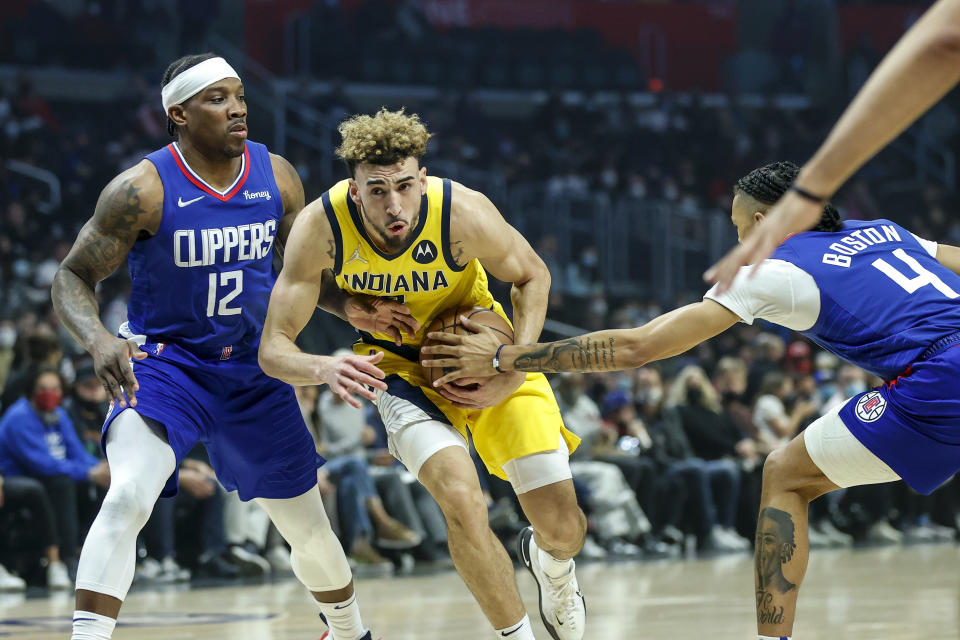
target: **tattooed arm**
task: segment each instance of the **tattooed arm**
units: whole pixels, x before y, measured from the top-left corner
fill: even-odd
[[[111,396],[125,407],[124,389],[133,407],[136,403],[135,392],[138,387],[128,359],[147,357],[135,344],[113,336],[101,323],[95,291],[97,283],[112,274],[123,262],[138,236],[148,237],[157,231],[162,216],[163,188],[154,165],[146,160],[120,174],[104,188],[97,203],[93,216],[82,228],[71,250],[60,266],[53,282],[52,291],[53,304],[61,321],[92,356],[98,377]]]
[[[295,341],[312,315],[319,297],[323,272],[332,268],[334,262],[323,254],[318,256],[314,250],[317,240],[331,231],[322,207],[315,202],[305,208],[297,218],[289,233],[286,259],[282,270],[272,291],[258,354],[261,368],[269,375],[295,385],[328,384],[334,393],[358,409],[361,405],[354,394],[373,400],[375,394],[367,387],[386,388],[382,381],[384,374],[375,365],[383,356],[351,356],[334,357],[309,354],[300,350]]]
[[[507,223],[497,208],[485,195],[454,182],[452,188],[450,219],[450,252],[455,262],[462,267],[475,258],[495,278],[512,284],[511,293],[515,339],[521,344],[533,342],[539,337],[545,318],[551,281],[550,274],[545,264],[519,232]],[[479,385],[471,390],[458,386],[438,386],[438,391],[460,408],[480,409],[498,404],[507,398],[523,383],[525,376],[519,374],[498,375],[492,370],[482,376],[486,380],[469,380]]]
[[[283,206],[283,215],[279,223],[274,248],[278,271],[282,265],[284,249],[289,233],[297,216],[304,207],[305,203],[304,189],[299,176],[293,166],[285,159],[278,155],[270,154],[271,163],[276,183],[281,195]]]
[[[650,362],[678,355],[702,342],[719,334],[741,319],[727,308],[712,300],[705,300],[667,313],[638,328],[600,331],[555,342],[532,345],[505,345],[500,351],[499,368],[504,371],[581,372],[597,372],[623,370],[642,366]],[[424,360],[424,366],[449,367],[455,370],[436,381],[441,384],[465,377],[487,376],[496,373],[492,361],[502,343],[492,330],[462,317],[464,326],[474,332],[472,336],[432,332],[429,337],[444,344],[421,349],[421,353],[433,356],[432,360]]]

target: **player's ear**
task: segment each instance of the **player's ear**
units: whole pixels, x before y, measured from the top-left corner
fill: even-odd
[[[358,206],[360,205],[359,188],[357,182],[353,177],[348,179],[349,186],[348,190],[348,194],[352,201]]]
[[[184,113],[185,111],[183,105],[178,104],[176,105],[172,105],[168,110],[168,117],[178,126],[184,126],[186,123],[186,119]]]
[[[425,166],[421,166],[419,172],[419,179],[421,186],[423,192],[425,192],[427,187],[427,170]]]
[[[754,220],[755,224],[757,224],[761,222],[764,218],[764,214],[758,211],[754,213]]]

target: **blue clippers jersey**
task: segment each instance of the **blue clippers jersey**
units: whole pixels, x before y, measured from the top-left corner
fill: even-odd
[[[960,330],[960,278],[930,255],[910,232],[887,220],[845,222],[843,229],[837,232],[808,232],[789,237],[774,253],[772,258],[790,262],[812,276],[820,292],[821,308],[816,324],[803,334],[844,359],[886,380],[890,380],[902,373],[936,340]]]
[[[283,207],[266,146],[247,141],[238,180],[225,192],[216,191],[191,171],[174,143],[146,156],[156,167],[164,188],[163,216],[158,232],[149,239],[136,242],[129,254],[128,263],[133,284],[128,309],[128,326],[133,333],[147,335],[150,341],[176,343],[201,356],[256,347],[265,320],[270,292],[276,280],[272,248]]]

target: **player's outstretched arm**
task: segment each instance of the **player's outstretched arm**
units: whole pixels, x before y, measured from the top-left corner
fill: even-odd
[[[127,406],[124,389],[132,407],[136,405],[135,392],[138,386],[129,361],[131,357],[141,359],[147,356],[135,344],[112,335],[101,322],[95,291],[97,283],[109,276],[123,263],[140,233],[154,234],[159,226],[162,215],[163,192],[161,182],[153,164],[145,160],[114,178],[101,192],[93,216],[82,228],[71,250],[60,266],[54,278],[51,293],[54,307],[61,321],[92,356],[98,377],[112,398],[122,406]]]
[[[422,348],[424,366],[454,368],[451,372],[435,381],[436,386],[464,377],[477,377],[495,374],[493,359],[500,351],[498,366],[502,371],[553,372],[599,372],[625,370],[643,366],[647,363],[679,355],[700,343],[719,334],[740,320],[736,314],[713,300],[705,300],[669,312],[638,328],[600,331],[554,342],[531,345],[503,345],[491,329],[462,317],[464,326],[474,332],[471,336],[432,332],[428,337],[443,344]]]
[[[322,207],[311,204],[298,215],[287,240],[284,265],[272,292],[259,350],[259,364],[266,374],[294,385],[328,384],[332,391],[355,407],[361,406],[354,394],[372,400],[376,397],[368,387],[385,389],[383,372],[374,365],[383,355],[334,357],[306,354],[294,342],[312,315],[319,296],[323,271],[332,267],[332,260],[326,260],[314,251],[317,242],[332,233]]]
[[[936,259],[942,265],[960,276],[960,248],[950,245],[938,244]]]
[[[822,146],[801,171],[796,181],[799,187],[825,201],[861,166],[926,111],[960,80],[960,0],[939,0],[907,33],[886,56],[840,119]],[[808,229],[819,221],[822,204],[789,192],[766,216],[766,229],[759,229],[704,275],[706,279],[720,283],[720,292],[727,290],[740,266],[761,263],[787,235]]]
[[[545,264],[519,232],[507,223],[498,210],[486,196],[453,182],[451,205],[451,255],[458,264],[463,265],[476,258],[489,273],[500,280],[512,283],[511,295],[515,341],[522,344],[533,342],[539,337],[546,314],[550,284],[550,274]],[[447,385],[439,388],[439,392],[458,407],[470,409],[480,409],[496,405],[508,397],[524,382],[524,375],[495,375],[497,371],[491,371],[488,378],[472,390]]]

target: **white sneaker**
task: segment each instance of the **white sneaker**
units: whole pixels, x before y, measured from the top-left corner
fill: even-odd
[[[730,527],[721,527],[721,529],[730,542],[743,550],[747,550],[751,548],[751,542],[738,534],[736,530]]]
[[[821,534],[827,537],[831,542],[833,547],[849,548],[853,546],[854,541],[852,536],[839,530],[829,519],[824,519],[811,526],[811,530],[815,529]]]
[[[598,560],[606,558],[608,553],[606,549],[596,542],[592,536],[588,534],[585,538],[583,547],[578,555],[581,559],[592,560]]]
[[[284,545],[280,545],[269,548],[265,553],[265,557],[269,563],[271,568],[274,573],[292,572],[291,557],[290,551]]]
[[[733,539],[719,526],[714,526],[710,531],[707,536],[703,549],[710,552],[721,553],[730,553],[744,550],[739,542]]]
[[[867,540],[871,543],[885,545],[890,545],[901,544],[903,541],[903,533],[896,529],[887,520],[879,520],[870,527],[867,532]]]
[[[518,544],[518,556],[537,582],[539,593],[539,606],[542,620],[548,632],[554,640],[583,640],[585,627],[585,603],[575,575],[575,563],[571,559],[569,572],[564,576],[557,578],[551,578],[544,573],[539,563],[538,548],[535,542],[532,527],[528,527],[519,533]]]
[[[162,566],[160,562],[151,557],[147,556],[137,566],[135,572],[135,578],[138,580],[157,581],[162,573]]]
[[[158,581],[166,583],[185,582],[190,580],[191,576],[190,570],[182,567],[176,563],[172,557],[166,557],[161,563],[161,572]]]
[[[66,565],[62,562],[50,563],[47,569],[47,587],[51,590],[68,590],[73,589],[73,584],[70,578]]]
[[[24,591],[26,588],[26,584],[23,579],[11,573],[2,565],[0,565],[0,591],[4,591],[8,592],[15,591]]]
[[[238,545],[230,546],[228,551],[229,557],[241,570],[244,575],[259,576],[266,576],[270,575],[271,569],[270,563],[263,557],[256,553],[249,551],[242,546]]]

